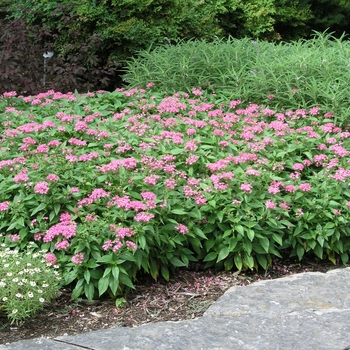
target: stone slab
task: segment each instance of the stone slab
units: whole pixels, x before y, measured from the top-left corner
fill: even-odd
[[[234,317],[245,314],[255,315],[253,316],[262,315],[269,317],[274,314],[288,314],[293,312],[306,311],[317,312],[321,313],[336,310],[350,310],[350,293],[345,291],[350,291],[350,268],[343,268],[330,271],[326,273],[314,272],[293,275],[279,279],[262,281],[246,286],[236,286],[232,287],[212,305],[208,309],[204,315],[205,317],[214,316],[230,316]]]
[[[0,350],[82,350],[81,347],[65,343],[42,337],[43,338],[39,338],[21,341],[3,345],[0,345]]]
[[[204,317],[193,320],[174,322],[164,322],[148,324],[133,328],[114,328],[73,336],[65,336],[57,338],[71,344],[87,347],[96,350],[226,350],[234,349],[243,350],[343,350],[350,345],[350,334],[349,329],[350,311],[339,312],[335,311],[319,315],[307,312],[278,315],[274,314],[270,318],[256,317],[246,314],[236,317]]]

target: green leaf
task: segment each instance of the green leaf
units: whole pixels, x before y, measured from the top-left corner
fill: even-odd
[[[233,267],[234,261],[232,257],[229,258],[224,261],[225,272],[226,271],[230,271]]]
[[[139,236],[138,238],[138,242],[141,249],[145,250],[145,249],[147,245],[146,239],[145,236],[141,235],[143,236]]]
[[[237,225],[233,228],[242,236],[244,236],[244,230],[243,226],[239,225]]]
[[[324,229],[330,229],[334,228],[335,224],[332,222],[327,222],[325,226],[324,225]]]
[[[246,264],[247,264],[249,268],[253,268],[254,266],[254,258],[249,254],[245,252],[244,253],[244,260]]]
[[[258,263],[259,263],[261,267],[262,266],[265,271],[267,268],[267,262],[268,264],[266,256],[261,254],[258,254],[256,255]]]
[[[98,288],[99,296],[103,295],[106,291],[108,289],[109,283],[109,276],[105,277],[102,277],[98,282]]]
[[[47,204],[45,203],[41,203],[39,206],[32,211],[31,216],[32,216],[42,210],[46,208],[47,206]]]
[[[179,267],[183,267],[187,265],[179,259],[175,257],[171,257],[173,258],[169,259],[170,263],[174,266]]]
[[[265,251],[266,252],[270,251],[269,250],[270,241],[269,240],[267,237],[261,237],[260,239],[259,237],[259,242],[261,246],[262,246]]]
[[[109,287],[114,297],[115,296],[116,296],[119,285],[119,278],[114,278],[113,274],[112,276],[111,274],[109,277]]]
[[[209,252],[211,253],[207,254],[203,261],[205,262],[215,260],[217,258],[218,254],[215,252]]]
[[[296,252],[299,260],[301,260],[305,252],[304,247],[302,245],[298,245],[297,248]]]
[[[251,254],[252,248],[252,243],[248,240],[246,238],[243,242],[243,248],[245,252],[249,255]]]
[[[125,285],[133,289],[135,289],[135,288],[131,280],[128,276],[129,275],[127,275],[123,273],[121,273],[120,276],[120,281]]]
[[[170,212],[176,215],[186,215],[189,213],[187,212],[182,209],[175,209]]]
[[[226,230],[223,235],[223,238],[227,237],[231,235],[233,231],[230,229],[228,230]]]
[[[323,249],[318,243],[313,250],[313,251],[317,257],[320,257],[318,258],[323,259]]]
[[[118,266],[113,266],[112,269],[112,274],[114,278],[114,279],[118,280],[119,278],[119,273],[120,271]]]
[[[104,272],[103,277],[108,277],[106,276],[110,275],[112,269],[113,268],[109,266],[109,267],[106,268]]]
[[[221,211],[220,210],[217,214],[218,219],[220,223],[222,222],[224,215],[225,214]]]
[[[279,235],[275,233],[272,234],[272,239],[277,243],[280,245],[282,245],[282,237]]]
[[[169,154],[170,153],[172,155],[177,155],[182,153],[183,151],[183,149],[177,148],[175,149],[170,150]]]
[[[54,211],[55,215],[58,215],[60,211],[61,205],[59,203],[55,203],[54,206]]]
[[[89,301],[93,300],[94,297],[95,287],[93,283],[85,283],[84,286],[84,292]]]
[[[229,247],[222,247],[224,248],[220,249],[218,256],[217,261],[218,262],[224,259],[228,256],[230,252],[228,248]]]
[[[323,247],[324,243],[324,237],[320,235],[318,235],[317,238],[317,240],[320,246]]]
[[[90,272],[89,270],[85,270],[84,274],[84,278],[87,284],[88,283],[90,282],[90,276],[91,278]]]
[[[341,255],[340,253],[340,257],[341,259],[343,264],[346,265],[348,263],[349,259],[349,257],[347,253],[342,253]]]
[[[98,259],[97,262],[104,263],[109,263],[113,262],[114,258],[113,260],[113,255],[111,254],[107,255],[105,255]]]
[[[167,267],[163,265],[161,267],[161,274],[166,281],[169,281],[170,277],[169,271]]]
[[[240,255],[236,254],[235,256],[234,254],[234,262],[238,270],[242,270],[242,268],[243,264],[242,259]]]
[[[71,297],[72,300],[74,300],[81,296],[81,295],[83,292],[84,286],[83,288],[84,279],[80,279],[77,283],[75,287],[72,292]]]
[[[296,226],[289,221],[287,220],[280,220],[279,222],[286,226],[287,227],[294,227]]]
[[[247,231],[246,229],[247,236],[251,242],[253,241],[255,234],[255,232],[253,230],[249,229]]]
[[[136,262],[136,259],[134,255],[130,251],[126,251],[118,255],[118,259],[127,261]]]
[[[203,231],[198,227],[194,226],[196,227],[193,227],[193,230],[195,234],[201,238],[205,239],[206,241],[207,239],[207,238]]]

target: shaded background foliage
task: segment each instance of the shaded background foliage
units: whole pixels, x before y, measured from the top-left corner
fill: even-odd
[[[50,88],[64,92],[76,89],[81,92],[102,89],[111,90],[122,84],[121,75],[122,62],[135,55],[141,50],[153,48],[166,42],[173,43],[179,40],[200,39],[211,41],[217,37],[224,38],[230,36],[235,38],[252,37],[270,41],[291,40],[302,38],[309,38],[313,30],[323,31],[329,28],[337,38],[344,32],[349,32],[350,4],[347,0],[189,0],[185,2],[178,0],[85,0],[78,1],[34,0],[0,0],[0,8],[6,9],[7,21],[1,25],[0,42],[0,93],[11,90],[26,94],[33,94]],[[50,49],[56,54],[49,60],[47,68],[47,85],[43,86],[43,53]]]

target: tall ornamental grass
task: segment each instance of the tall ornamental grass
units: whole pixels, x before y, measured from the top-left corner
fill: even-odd
[[[84,95],[59,93],[52,91],[29,97],[17,97],[15,92],[5,93],[0,100],[0,119],[2,131],[0,142],[0,230],[6,248],[25,252],[29,245],[36,251],[47,251],[46,259],[51,265],[58,265],[63,285],[73,286],[72,298],[83,296],[92,299],[107,295],[115,297],[133,287],[133,281],[142,273],[167,279],[175,269],[196,261],[203,262],[205,266],[226,269],[268,269],[273,257],[287,254],[302,259],[305,254],[347,264],[350,251],[350,203],[349,176],[350,133],[336,122],[337,116],[317,106],[305,109],[271,109],[255,103],[246,104],[234,98],[214,95],[194,87],[189,93],[165,94],[150,83],[147,88],[90,93]]]
[[[159,88],[170,93],[178,91],[189,92],[192,87],[200,87],[204,89],[210,89],[214,87],[219,91],[229,91],[230,98],[250,102],[267,104],[272,108],[296,109],[301,108],[309,108],[316,105],[335,114],[336,121],[342,124],[347,122],[350,111],[350,42],[343,37],[336,39],[329,33],[315,33],[312,40],[301,40],[289,43],[272,43],[247,39],[237,39],[217,40],[209,43],[204,41],[179,41],[171,46],[167,45],[157,47],[152,50],[142,51],[135,57],[127,62],[125,71],[124,80],[132,86],[144,86],[150,81],[154,82]]]

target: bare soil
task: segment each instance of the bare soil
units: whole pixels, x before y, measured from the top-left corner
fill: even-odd
[[[21,340],[35,338],[44,336],[50,338],[65,335],[71,335],[113,327],[133,327],[150,322],[171,321],[176,321],[195,318],[203,315],[210,305],[220,297],[232,286],[245,286],[260,280],[280,278],[291,274],[316,271],[326,272],[332,269],[344,267],[344,265],[334,265],[330,262],[304,258],[302,262],[292,259],[275,260],[272,267],[267,271],[252,272],[248,271],[219,272],[211,270],[204,270],[202,266],[197,264],[193,265],[189,268],[179,270],[168,282],[162,281],[157,282],[143,277],[135,284],[136,289],[124,297],[125,303],[117,308],[115,300],[109,299],[89,302],[86,300],[70,301],[70,289],[64,289],[60,291],[55,303],[48,305],[35,316],[17,325],[11,325],[6,317],[0,317],[0,344],[10,343]]]

